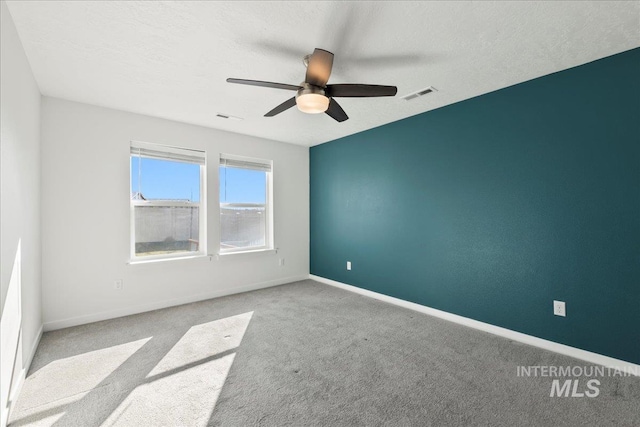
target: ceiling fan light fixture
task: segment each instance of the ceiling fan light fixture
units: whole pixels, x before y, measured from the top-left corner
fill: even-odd
[[[330,100],[325,95],[318,93],[304,93],[296,96],[296,104],[299,110],[305,113],[311,114],[315,114],[324,113],[328,109]]]

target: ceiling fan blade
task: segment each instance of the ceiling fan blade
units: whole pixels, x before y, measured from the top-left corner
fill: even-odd
[[[374,85],[360,84],[335,84],[327,86],[327,96],[336,97],[372,97],[395,96],[397,92],[397,87],[395,86]]]
[[[345,112],[339,104],[333,99],[331,99],[327,110],[325,113],[334,119],[339,122],[343,122],[349,118]]]
[[[226,81],[230,83],[240,84],[278,89],[293,90],[299,90],[301,86],[279,83],[262,81],[241,79],[229,78]]]
[[[265,117],[272,117],[278,114],[283,112],[288,109],[296,105],[296,98],[292,97],[265,114]]]
[[[306,82],[316,86],[325,87],[329,78],[331,73],[334,55],[330,52],[325,50],[316,48],[311,56],[310,56],[305,79]]]

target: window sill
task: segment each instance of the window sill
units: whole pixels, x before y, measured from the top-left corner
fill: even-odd
[[[274,248],[270,249],[264,249],[221,253],[215,254],[201,254],[184,256],[180,256],[163,258],[143,259],[130,260],[125,264],[130,265],[138,265],[159,263],[183,260],[206,259],[213,260],[214,255],[217,261],[218,260],[234,258],[238,256],[244,257],[247,256],[255,256],[271,254],[278,254],[278,248]]]
[[[166,262],[170,261],[187,260],[200,259],[204,259],[209,258],[211,261],[213,254],[199,254],[195,255],[181,256],[163,258],[143,259],[129,260],[126,264],[131,265],[149,264]]]
[[[277,254],[279,248],[273,248],[269,249],[265,249],[253,250],[243,251],[225,252],[217,254],[217,259],[221,260],[226,258],[238,256],[245,256],[265,254]]]

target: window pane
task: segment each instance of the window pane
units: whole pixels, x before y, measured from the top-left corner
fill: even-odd
[[[233,204],[223,204],[221,207],[221,249],[233,249],[242,248],[261,247],[265,246],[266,224],[265,205],[257,205],[253,207],[239,207]]]
[[[135,206],[135,256],[142,256],[168,254],[187,252],[197,252],[199,248],[199,206]]]
[[[266,200],[266,172],[229,167],[220,167],[220,203],[258,203],[265,204]]]
[[[200,165],[189,163],[138,157],[131,155],[131,189],[132,195],[141,195],[143,200],[176,200],[200,202]]]
[[[268,244],[266,237],[267,233],[267,172],[222,166],[219,171],[220,179],[221,250],[248,249],[264,247]]]
[[[134,219],[134,256],[166,255],[183,253],[198,252],[205,249],[204,242],[200,242],[200,220],[201,178],[201,166],[197,164],[171,160],[139,157],[132,153],[131,158],[131,198],[134,203],[133,211]]]

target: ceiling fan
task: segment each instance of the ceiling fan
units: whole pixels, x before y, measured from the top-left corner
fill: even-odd
[[[296,95],[284,102],[265,114],[265,117],[272,117],[296,105],[300,111],[311,114],[325,113],[337,121],[342,122],[348,119],[347,115],[334,98],[339,97],[372,97],[395,96],[397,92],[397,86],[392,86],[357,84],[333,84],[327,85],[332,69],[334,54],[322,49],[316,48],[312,54],[305,56],[303,61],[307,68],[305,79],[300,85],[294,85],[262,81],[228,78],[226,82],[280,89],[297,91]]]

